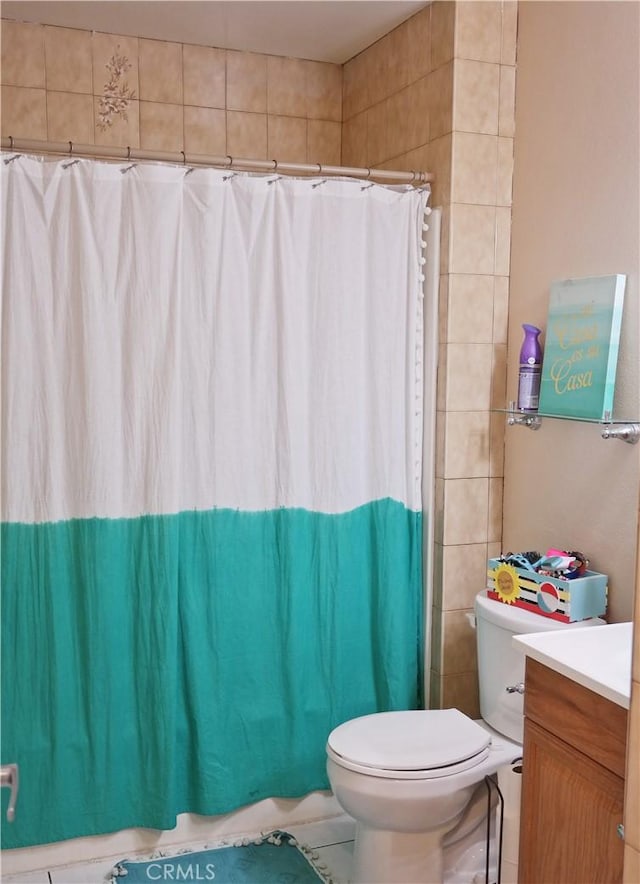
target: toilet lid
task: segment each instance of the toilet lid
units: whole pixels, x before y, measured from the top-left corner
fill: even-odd
[[[444,768],[466,769],[487,756],[492,737],[486,730],[457,709],[405,711],[381,713],[356,718],[337,727],[329,736],[328,747],[332,756],[339,764],[343,760],[350,769],[396,772],[401,776],[403,772],[427,771]]]

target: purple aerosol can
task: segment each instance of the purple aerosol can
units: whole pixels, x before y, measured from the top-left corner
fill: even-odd
[[[538,411],[542,363],[542,349],[538,338],[542,330],[530,324],[523,324],[525,335],[520,352],[518,395],[518,411]]]

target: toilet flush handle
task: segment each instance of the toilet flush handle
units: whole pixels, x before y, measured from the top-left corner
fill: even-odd
[[[506,687],[506,692],[511,694],[512,693],[524,694],[525,686],[523,682],[518,683],[518,684]]]

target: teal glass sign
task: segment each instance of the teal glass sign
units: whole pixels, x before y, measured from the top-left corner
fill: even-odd
[[[539,413],[544,414],[608,421],[613,419],[613,403],[626,276],[622,274],[552,282],[540,390]]]

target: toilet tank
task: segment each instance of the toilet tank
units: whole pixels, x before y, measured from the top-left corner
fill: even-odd
[[[480,709],[482,719],[499,733],[522,745],[523,739],[523,695],[517,692],[508,693],[506,688],[524,682],[525,672],[525,655],[512,645],[512,636],[521,634],[599,625],[605,622],[598,618],[570,623],[564,623],[488,598],[485,590],[478,594],[475,601],[475,618],[478,666]]]

